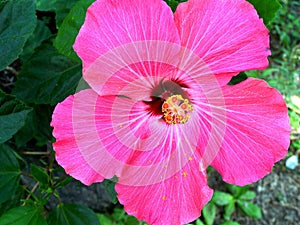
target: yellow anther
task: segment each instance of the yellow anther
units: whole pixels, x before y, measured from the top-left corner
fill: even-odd
[[[183,172],[182,175],[184,178],[187,177],[187,173],[185,172]]]
[[[192,105],[190,104],[188,99],[184,99],[181,95],[174,95],[170,97],[162,104],[162,110],[164,117],[165,121],[169,124],[183,124],[187,122],[190,117],[190,116],[189,112],[193,110]]]
[[[162,196],[162,200],[166,201],[164,200],[166,200],[166,196]]]
[[[194,159],[191,157],[189,157],[189,161],[192,161]]]

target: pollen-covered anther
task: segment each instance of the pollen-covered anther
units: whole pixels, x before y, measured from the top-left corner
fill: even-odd
[[[190,116],[189,112],[193,110],[192,105],[190,104],[188,99],[184,99],[181,95],[172,95],[164,102],[162,106],[162,110],[164,117],[165,121],[169,124],[183,124],[187,122],[190,117]]]

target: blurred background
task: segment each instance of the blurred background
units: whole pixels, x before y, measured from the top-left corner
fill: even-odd
[[[87,187],[65,174],[64,170],[56,164],[51,143],[54,141],[50,124],[53,106],[70,94],[75,90],[76,84],[81,75],[81,65],[72,49],[72,44],[69,43],[70,58],[65,57],[52,46],[53,41],[58,35],[59,30],[65,28],[69,30],[79,25],[70,19],[72,14],[79,15],[83,22],[85,10],[79,7],[77,0],[55,0],[51,1],[41,0],[34,1],[33,14],[37,13],[38,23],[36,34],[27,43],[21,56],[13,63],[0,72],[0,87],[14,111],[19,107],[26,111],[31,107],[32,111],[23,128],[5,141],[5,145],[0,144],[0,225],[62,225],[66,224],[77,225],[146,225],[125,213],[122,207],[116,200],[116,194],[114,190],[114,182],[108,181]],[[268,26],[270,33],[272,56],[269,57],[270,65],[265,71],[252,71],[246,72],[247,76],[255,77],[266,80],[271,86],[278,89],[284,97],[287,104],[292,128],[291,135],[291,143],[287,157],[277,163],[271,173],[263,179],[249,186],[241,187],[225,184],[219,174],[210,167],[208,171],[209,185],[216,191],[212,200],[203,210],[201,217],[191,224],[203,225],[300,225],[300,168],[299,164],[300,150],[300,0],[278,0],[282,5],[275,18]],[[31,83],[44,74],[51,79],[48,84],[60,85],[65,88],[53,89],[40,83]],[[53,96],[35,94],[30,91],[31,86],[46,88]],[[51,57],[57,64],[47,67],[48,61]],[[167,2],[174,8],[179,1],[171,0]],[[14,92],[27,105],[10,95]],[[72,22],[70,27],[64,25],[65,18]],[[54,75],[61,72],[64,79],[60,80]],[[26,220],[25,213],[32,216],[33,220]],[[0,13],[6,1],[0,1]],[[57,41],[54,45],[58,50],[61,42]],[[84,4],[90,4],[93,0],[87,0]],[[0,97],[0,109],[4,104]],[[33,70],[32,65],[36,66],[39,70]],[[30,62],[31,56],[37,61]],[[7,113],[0,110],[0,115]],[[74,76],[69,80],[65,77]],[[72,11],[72,6],[78,9]],[[47,64],[41,66],[40,62]]]

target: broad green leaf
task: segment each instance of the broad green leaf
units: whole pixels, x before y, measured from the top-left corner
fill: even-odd
[[[11,209],[19,206],[20,204],[20,199],[24,198],[24,188],[19,185],[16,190],[14,195],[13,195],[6,201],[0,204],[0,216],[6,212]]]
[[[45,104],[49,104],[54,105],[63,100],[69,95],[74,93],[75,91],[81,76],[81,64],[75,64],[65,57],[57,53],[56,49],[49,44],[44,44],[38,49],[29,62],[23,65],[23,68],[16,83],[13,92],[16,96],[28,103]]]
[[[34,137],[37,141],[36,145],[38,146],[42,146],[47,144],[50,139],[51,141],[52,135],[52,127],[50,126],[51,118],[53,111],[53,107],[52,107],[48,105],[37,105],[33,106],[33,114],[32,123],[31,123],[33,131]]]
[[[28,115],[25,121],[25,125],[14,135],[14,140],[17,147],[19,148],[24,145],[28,142],[34,138],[34,122],[35,122],[33,118],[34,113],[32,110]]]
[[[177,0],[165,0],[165,2],[169,5],[173,12],[175,12],[177,7],[179,3]]]
[[[56,17],[55,16],[56,24],[56,25],[59,30],[61,26],[63,21],[69,13],[72,8],[78,1],[79,0],[54,0],[56,1],[55,5],[55,9]],[[75,16],[77,16],[76,14]]]
[[[55,187],[63,187],[69,184],[73,179],[71,176],[67,176],[65,179],[59,180],[56,184],[55,182]]]
[[[235,199],[237,199],[243,194],[247,192],[249,188],[249,186],[245,185],[247,186],[240,186],[228,184],[226,184],[226,186],[228,189],[233,195]]]
[[[220,224],[221,225],[240,225],[240,223],[233,221],[227,221]]]
[[[32,206],[20,206],[22,207],[14,208],[8,211],[0,217],[0,225],[47,225],[46,221],[41,214],[40,210]]]
[[[219,191],[215,191],[213,196],[212,201],[216,204],[222,206],[229,204],[233,199],[233,196],[227,193]]]
[[[240,198],[240,199],[245,200],[251,200],[255,198],[256,194],[254,191],[247,191],[247,192],[241,195]]]
[[[250,217],[260,219],[262,216],[261,210],[258,205],[255,204],[247,201],[237,201],[238,205],[243,211],[244,213]]]
[[[91,88],[87,82],[82,78],[81,78],[76,89],[76,93],[82,90],[88,89],[92,89]]]
[[[113,213],[111,215],[112,218],[114,218],[119,221],[123,221],[128,216],[124,210],[125,209],[119,208],[115,208]]]
[[[59,29],[63,21],[70,11],[73,6],[79,1],[77,0],[37,0],[36,4],[37,10],[42,11],[48,11],[55,12],[55,16],[56,26]]]
[[[242,72],[237,75],[232,77],[228,84],[229,85],[234,85],[239,83],[247,79],[248,78],[246,73]]]
[[[7,94],[0,90],[0,143],[3,143],[11,138],[18,130],[24,126],[27,115],[30,111],[31,109],[22,103],[13,96]]]
[[[14,154],[13,150],[7,146],[1,143],[0,148],[0,194],[0,204],[10,199],[15,193],[19,185],[20,179],[20,167],[15,155]]]
[[[49,29],[45,24],[45,23],[39,20],[37,22],[37,26],[36,26],[34,31],[32,35],[30,36],[25,45],[22,53],[20,56],[21,60],[23,63],[29,60],[29,59],[33,54],[35,49],[40,46],[43,41],[47,39],[51,36],[51,33]]]
[[[276,13],[281,7],[280,2],[279,4],[278,0],[246,0],[249,2],[255,7],[260,17],[263,18],[265,25],[268,25],[274,18],[276,14]]]
[[[119,208],[115,208],[113,213],[107,216],[113,221],[117,221],[118,223],[116,224],[121,225],[126,225],[139,224],[138,220],[134,217],[127,214],[124,210],[125,209]],[[142,223],[141,221],[141,223],[146,225],[146,223]],[[102,225],[101,222],[100,224]]]
[[[224,207],[224,211],[223,216],[225,220],[230,220],[232,214],[234,213],[235,209],[235,201],[231,201],[229,204]]]
[[[75,61],[80,62],[80,60],[74,51],[72,47],[74,43],[79,30],[83,23],[85,18],[86,13],[88,6],[95,0],[81,0],[73,7],[68,15],[64,20],[59,30],[56,38],[54,42],[54,45],[60,53],[66,56]]]
[[[41,184],[47,186],[49,182],[50,179],[49,176],[44,169],[34,164],[30,164],[30,171],[33,177]]]
[[[188,0],[164,0],[170,7],[174,13],[176,10],[178,5],[183,2],[185,2]]]
[[[50,127],[51,117],[54,108],[48,105],[32,105],[33,109],[28,115],[25,124],[14,136],[15,141],[17,146],[20,147],[25,144],[29,141],[33,139],[34,139],[38,142],[36,144],[39,146],[43,146],[47,144],[50,139],[51,141],[52,137],[52,128]]]
[[[47,219],[48,225],[79,225],[100,225],[97,216],[92,210],[87,207],[82,205],[72,204],[64,204],[57,207],[50,213]]]
[[[104,214],[97,214],[98,219],[100,224],[103,225],[112,225],[113,223],[113,221],[108,217]]]
[[[55,5],[56,5],[58,0],[36,0],[36,9],[40,11],[54,11],[55,9]]]
[[[0,27],[0,71],[17,59],[21,53],[24,45],[27,40],[32,33],[36,25],[35,6],[34,0],[12,0],[8,1],[1,6],[2,10],[1,9],[0,16],[1,20]]]
[[[131,216],[130,216],[127,214],[126,213],[127,217],[125,221],[125,225],[128,225],[139,224],[139,222],[135,217]]]
[[[0,0],[0,13],[5,6],[8,1],[11,1],[9,0]]]
[[[199,219],[198,219],[195,221],[195,225],[204,225],[204,223]]]
[[[202,210],[202,214],[204,218],[204,220],[206,224],[207,225],[212,225],[214,222],[216,215],[216,205],[211,202],[209,202]]]
[[[109,180],[104,180],[103,183],[105,187],[111,198],[111,200],[115,205],[118,202],[116,190],[115,192],[115,186],[116,182]]]

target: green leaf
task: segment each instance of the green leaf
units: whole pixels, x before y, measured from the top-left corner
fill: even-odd
[[[276,13],[281,7],[280,2],[279,4],[278,0],[248,0],[256,9],[260,17],[263,18],[265,25],[268,25],[274,18],[276,14]]]
[[[30,111],[31,109],[19,101],[13,96],[7,94],[0,90],[0,143],[3,143],[11,138],[18,130],[24,126],[27,115]]]
[[[128,216],[124,210],[123,208],[114,208],[114,212],[111,214],[112,218],[114,218],[118,221],[123,221]]]
[[[41,214],[39,209],[36,208],[31,206],[22,206],[20,207],[11,209],[0,217],[0,225],[47,225],[46,221],[45,220]]]
[[[43,41],[47,39],[51,36],[51,33],[49,29],[45,24],[45,23],[39,20],[37,22],[37,26],[36,26],[34,31],[32,35],[30,36],[25,45],[22,53],[20,56],[21,60],[23,63],[29,60],[30,58],[33,54],[36,48],[40,46]]]
[[[235,201],[231,201],[229,204],[224,207],[223,219],[224,218],[226,220],[230,220],[232,214],[234,213],[235,209]]]
[[[67,176],[67,177],[63,179],[58,181],[55,185],[55,187],[63,187],[69,184],[73,179],[71,176]]]
[[[6,201],[0,204],[0,216],[6,212],[11,209],[19,206],[20,204],[20,199],[24,198],[24,189],[23,187],[19,185],[16,190],[14,195],[13,195]]]
[[[76,92],[78,92],[82,90],[88,89],[92,89],[91,88],[87,82],[83,79],[83,76],[80,80],[76,89]]]
[[[238,205],[243,211],[244,213],[250,217],[260,219],[262,216],[261,210],[258,205],[255,204],[247,201],[237,201]]]
[[[223,206],[228,204],[233,200],[233,196],[230,194],[223,192],[219,191],[215,191],[213,196],[212,201],[217,205]]]
[[[57,53],[56,49],[49,44],[44,44],[38,49],[29,62],[23,65],[23,68],[16,83],[13,92],[19,98],[29,103],[44,104],[49,104],[54,105],[63,100],[69,95],[74,93],[81,77],[81,64],[75,64],[65,57]]]
[[[241,225],[237,222],[233,221],[227,221],[220,224],[221,225]]]
[[[61,26],[63,21],[69,13],[71,9],[78,1],[79,0],[55,0],[55,8],[56,18],[55,16],[56,24],[56,25],[59,30]],[[50,0],[45,0],[48,1]]]
[[[199,219],[198,219],[195,221],[195,225],[204,225],[204,223]]]
[[[86,13],[88,6],[95,0],[81,0],[73,7],[68,15],[64,20],[59,30],[56,38],[54,42],[54,45],[60,53],[66,56],[75,61],[80,62],[80,60],[74,51],[72,47],[74,43],[79,30],[83,23],[85,18]]]
[[[113,221],[108,217],[104,214],[97,214],[98,219],[100,224],[103,225],[112,225],[113,223]]]
[[[11,0],[4,3],[4,7],[1,3],[2,12],[1,10],[0,15],[1,20],[0,27],[0,71],[17,59],[21,52],[25,43],[34,30],[36,24],[35,7],[34,0]]]
[[[229,85],[234,85],[239,83],[247,79],[248,78],[246,73],[242,72],[237,75],[232,77],[228,84]]]
[[[49,180],[50,180],[49,176],[44,169],[34,164],[30,164],[30,172],[32,175],[39,183],[43,185],[48,186]]]
[[[52,136],[52,129],[50,126],[51,118],[53,111],[53,107],[52,107],[48,105],[33,105],[33,110],[28,114],[27,119],[24,126],[14,135],[14,137],[17,147],[20,147],[25,144],[29,141],[33,139],[37,141],[36,145],[39,146],[43,146],[47,144],[53,137]]]
[[[53,11],[55,10],[55,6],[57,2],[57,0],[50,0],[52,1],[46,0],[36,0],[36,9],[40,11]]]
[[[254,191],[247,191],[247,192],[241,195],[240,198],[240,199],[245,200],[251,200],[255,198],[256,194]]]
[[[249,186],[245,185],[247,186],[239,186],[228,184],[226,184],[226,186],[233,195],[235,199],[237,199],[243,194],[247,192],[249,188]]]
[[[127,217],[125,221],[125,225],[128,225],[139,224],[139,222],[135,217],[127,215]]]
[[[175,12],[177,7],[179,3],[177,0],[165,0],[172,10],[174,12]]]
[[[111,200],[115,205],[118,202],[116,190],[115,192],[115,186],[116,182],[109,180],[104,180],[103,183],[105,187],[111,198]]]
[[[0,148],[0,199],[0,203],[2,203],[10,199],[15,193],[19,185],[20,179],[20,167],[15,155],[14,154],[13,150],[7,146],[1,143]]]
[[[216,205],[211,202],[209,202],[202,210],[202,215],[203,213],[204,220],[207,225],[212,225],[215,219],[216,215]]]
[[[72,204],[62,204],[64,205],[60,205],[53,210],[55,211],[50,212],[49,215],[47,219],[48,225],[71,225],[69,224],[76,225],[100,225],[97,216],[92,210],[87,207],[82,205]]]

